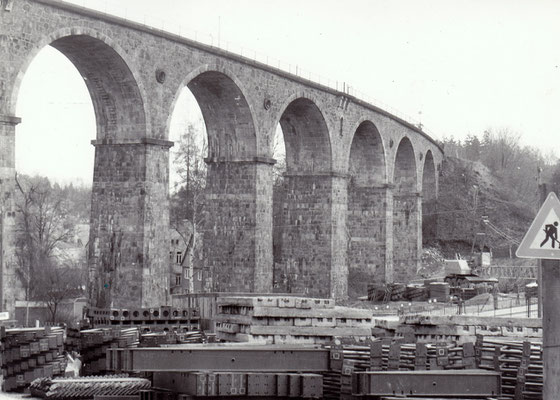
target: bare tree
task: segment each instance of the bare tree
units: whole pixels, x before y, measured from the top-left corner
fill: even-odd
[[[208,151],[208,143],[204,124],[202,120],[195,123],[188,123],[179,141],[179,145],[173,156],[173,167],[179,178],[175,185],[170,201],[170,223],[183,236],[184,232],[181,227],[186,219],[192,226],[192,233],[190,238],[184,237],[188,245],[187,253],[190,257],[198,244],[196,240],[198,233],[202,231],[205,222],[204,215],[204,198],[207,174],[207,166],[204,160]]]
[[[16,201],[17,220],[16,224],[16,257],[18,264],[17,274],[25,290],[25,300],[36,299],[45,283],[44,271],[52,271],[52,266],[56,265],[56,261],[53,255],[53,251],[59,243],[71,240],[73,233],[73,226],[69,221],[65,202],[59,191],[57,192],[46,178],[35,177],[33,178],[16,176],[16,183],[18,190]]]
[[[491,129],[484,131],[483,141],[484,151],[483,161],[489,168],[495,172],[499,172],[511,167],[516,157],[520,150],[520,134],[512,131],[508,128]]]
[[[70,262],[67,262],[62,265],[57,264],[54,258],[49,258],[37,272],[37,278],[40,279],[41,284],[36,286],[33,299],[41,301],[46,305],[49,315],[49,322],[64,322],[64,316],[60,316],[60,304],[65,300],[78,297],[84,294],[86,278],[85,274],[85,270]]]
[[[276,162],[273,168],[273,182],[275,185],[282,184],[283,176],[286,171],[287,167],[286,160],[286,152],[283,132],[279,123],[274,135],[272,151],[273,157]]]

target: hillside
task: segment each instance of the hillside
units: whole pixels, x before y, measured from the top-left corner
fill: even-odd
[[[435,215],[431,219],[436,226],[424,231],[432,232],[424,236],[424,247],[436,248],[447,258],[454,257],[457,252],[465,256],[470,253],[474,240],[476,249],[486,246],[492,249],[495,257],[509,257],[509,251],[515,252],[516,247],[515,243],[520,241],[534,217],[537,207],[537,203],[529,205],[520,200],[513,188],[507,187],[502,179],[494,175],[481,162],[474,162],[453,157],[445,157],[439,183],[439,197],[437,201]],[[483,216],[487,216],[488,223],[483,222]]]

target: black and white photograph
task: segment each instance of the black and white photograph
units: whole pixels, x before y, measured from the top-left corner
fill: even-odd
[[[0,0],[0,399],[99,400],[306,399],[349,400],[559,400],[560,396],[560,127],[560,2],[551,0],[159,0]]]

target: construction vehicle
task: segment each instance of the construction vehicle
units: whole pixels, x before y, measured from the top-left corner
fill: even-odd
[[[444,260],[445,266],[445,271],[446,275],[444,281],[450,285],[450,295],[455,296],[463,300],[467,300],[479,294],[484,293],[491,292],[494,287],[499,281],[495,278],[480,277],[473,268],[470,267],[467,260],[459,259],[453,260]]]

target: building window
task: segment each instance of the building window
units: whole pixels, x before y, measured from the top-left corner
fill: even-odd
[[[176,275],[175,278],[175,284],[176,286],[180,286],[181,284],[181,275]]]
[[[173,253],[174,252],[170,251],[169,256],[170,262],[174,261],[173,260]]]
[[[189,279],[189,271],[188,269],[184,269],[184,279],[187,280]]]
[[[182,252],[177,252],[176,255],[176,262],[177,264],[181,264],[182,260]]]
[[[202,281],[202,272],[203,271],[199,270],[197,276],[198,274],[198,281]]]

